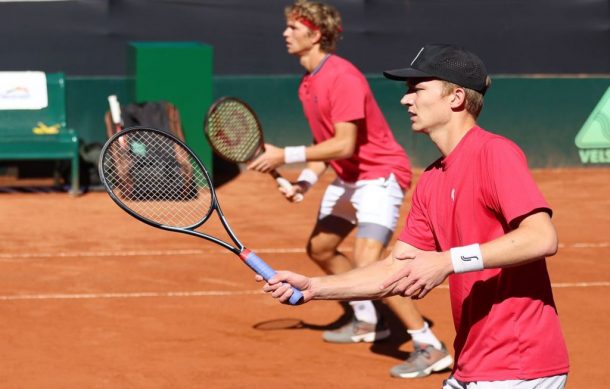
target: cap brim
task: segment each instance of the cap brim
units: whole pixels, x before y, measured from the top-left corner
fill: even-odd
[[[393,80],[402,81],[412,78],[426,78],[433,77],[432,75],[428,74],[416,69],[410,68],[403,68],[401,69],[397,69],[384,71],[383,74],[386,78]]]

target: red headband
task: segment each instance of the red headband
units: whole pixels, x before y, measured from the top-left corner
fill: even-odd
[[[305,17],[301,17],[295,20],[299,21],[302,24],[309,28],[310,30],[315,31],[319,30],[320,28],[317,26],[310,20]]]
[[[317,31],[320,30],[320,27],[316,25],[309,19],[303,16],[299,17],[296,17],[295,19],[313,31]],[[342,26],[338,26],[338,32],[341,33],[343,32]]]

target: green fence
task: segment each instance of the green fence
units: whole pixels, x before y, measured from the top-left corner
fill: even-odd
[[[550,77],[494,76],[491,88],[486,96],[485,106],[479,122],[484,128],[511,138],[522,147],[528,157],[531,167],[610,166],[610,132],[610,106],[602,101],[604,96],[609,93],[610,75],[590,77]],[[229,95],[239,97],[250,103],[258,113],[268,141],[280,145],[296,145],[310,142],[310,137],[297,96],[300,75],[280,75],[276,76],[232,76],[214,77],[213,88],[213,98]],[[103,142],[105,138],[103,116],[107,108],[107,95],[116,93],[123,104],[129,102],[131,86],[129,78],[77,77],[67,77],[68,121],[71,127],[75,128],[84,142]],[[368,79],[380,105],[398,140],[409,153],[415,166],[423,167],[440,155],[425,135],[411,133],[407,112],[399,103],[405,89],[401,83],[389,81],[378,75],[369,75]],[[583,150],[576,147],[575,138],[587,121],[601,143],[595,149]],[[202,118],[208,107],[201,107]]]

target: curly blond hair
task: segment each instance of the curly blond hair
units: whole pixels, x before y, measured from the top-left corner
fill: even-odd
[[[340,13],[332,6],[319,2],[313,2],[305,0],[298,0],[293,5],[285,7],[285,16],[288,21],[290,19],[307,22],[305,24],[319,30],[321,34],[320,47],[324,52],[335,52],[337,43],[341,36],[342,30],[342,23]]]

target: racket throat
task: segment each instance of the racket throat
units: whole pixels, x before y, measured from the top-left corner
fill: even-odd
[[[245,262],[248,258],[252,252],[248,249],[245,248],[238,253],[238,254],[241,259]]]

